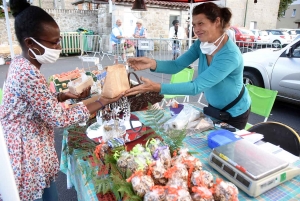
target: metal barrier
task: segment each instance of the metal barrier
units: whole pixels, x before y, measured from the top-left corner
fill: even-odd
[[[83,52],[89,53],[89,52],[93,53],[101,51],[100,50],[100,45],[101,39],[100,35],[87,35],[83,34],[82,36],[83,40]]]
[[[270,43],[252,42],[236,41],[236,43],[239,48],[242,54],[243,53],[252,52],[257,50],[260,49],[271,48],[280,49],[284,47],[289,44]]]
[[[62,32],[61,35],[62,39],[61,40],[61,44],[62,50],[61,54],[66,55],[66,56],[70,54],[77,54],[81,53],[82,49],[82,38],[80,33],[76,32]]]
[[[144,56],[157,59],[160,60],[170,60],[173,58],[173,54],[178,53],[178,56],[179,55],[183,54],[188,48],[188,44],[187,46],[188,40],[186,39],[175,39],[177,40],[172,39],[156,38],[137,39],[133,38],[130,38],[125,40],[124,52],[125,53],[120,52],[119,44],[113,49],[118,50],[113,52],[114,55],[118,55],[120,61],[120,55],[124,54],[128,57],[137,57]]]
[[[126,62],[126,58],[144,56],[152,58],[159,60],[171,60],[184,53],[188,50],[188,39],[176,39],[154,38],[147,38],[143,39],[129,38],[125,40],[125,43],[115,45],[110,47],[109,39],[103,40],[104,38],[99,35],[90,35],[80,34],[76,32],[66,32],[62,34],[62,54],[80,53],[94,53],[94,57],[98,53],[102,61],[106,55],[111,61],[113,56],[119,62]],[[258,49],[269,48],[275,48],[273,47],[281,48],[285,46],[277,43],[270,43],[262,44],[264,43],[251,42],[237,41],[236,43],[242,53],[252,52]],[[197,64],[195,60],[195,65]]]

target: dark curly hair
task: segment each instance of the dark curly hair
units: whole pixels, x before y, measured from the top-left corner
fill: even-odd
[[[223,29],[226,29],[230,24],[230,20],[232,16],[232,14],[228,7],[224,7],[222,8],[215,4],[216,3],[209,2],[208,3],[204,3],[194,7],[192,14],[193,16],[201,14],[204,14],[211,22],[215,22],[218,16],[221,20],[221,25]]]
[[[25,43],[24,44],[24,39],[28,37],[38,37],[42,34],[43,30],[43,24],[48,23],[56,23],[54,19],[45,11],[39,7],[33,6],[32,6],[25,0],[11,0],[9,1],[10,5],[10,8],[12,12],[12,14],[15,18],[15,32],[18,40],[21,46],[24,47]]]

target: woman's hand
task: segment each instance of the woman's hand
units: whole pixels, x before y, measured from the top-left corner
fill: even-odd
[[[134,58],[131,58],[127,59],[127,61],[128,65],[136,71],[140,70],[149,69],[155,70],[156,68],[156,61],[153,59],[152,59],[145,57],[138,57]]]
[[[109,104],[112,103],[116,102],[117,101],[122,97],[124,96],[124,92],[120,94],[116,97],[114,98],[105,98],[107,97],[100,96],[99,100],[104,106]]]
[[[69,92],[61,93],[58,95],[58,100],[59,102],[63,102],[69,99],[78,99],[85,98],[91,95],[90,94],[91,87],[87,87],[89,88],[84,89],[84,91],[80,94],[79,95],[73,94]]]
[[[161,85],[152,81],[149,79],[142,77],[139,79],[144,82],[144,83],[138,86],[134,87],[130,89],[125,92],[125,96],[135,95],[136,94],[150,92],[160,92],[161,88]]]
[[[95,113],[96,112],[102,108],[103,110],[103,106],[107,105],[111,103],[113,103],[117,101],[122,97],[124,96],[124,93],[121,93],[121,94],[114,98],[106,98],[102,96],[101,95],[99,99],[97,100],[99,101],[96,101],[87,105],[86,106],[90,113],[91,114]]]

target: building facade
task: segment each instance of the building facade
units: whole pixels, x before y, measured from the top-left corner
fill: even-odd
[[[143,19],[143,26],[147,28],[148,38],[167,38],[169,29],[174,19],[178,19],[182,27],[187,28],[188,25],[186,21],[189,15],[190,4],[172,2],[168,1],[162,2],[148,0],[147,6],[148,10],[145,12],[142,11],[138,12],[130,10],[134,0],[114,0],[114,5],[109,7],[108,0],[31,0],[32,5],[40,6],[52,15],[59,25],[62,32],[71,31],[75,31],[79,28],[83,28],[94,31],[94,33],[108,38],[115,21],[120,18],[123,22],[123,26],[126,36],[131,36],[134,30],[136,19]],[[266,29],[276,28],[277,14],[280,0],[259,0],[255,5],[253,0],[222,0],[217,4],[231,8],[233,15],[231,24],[236,26],[249,28]],[[0,19],[0,27],[4,27],[0,31],[1,35],[0,40],[0,44],[7,42],[7,36],[5,26],[5,19]],[[12,34],[14,32],[13,23],[13,18],[11,17]],[[15,40],[15,35],[12,39]],[[101,2],[100,4],[94,2]]]
[[[283,17],[278,20],[277,23],[276,28],[280,28],[295,29],[300,28],[300,0],[296,0],[293,4],[291,4],[287,10],[283,13]]]

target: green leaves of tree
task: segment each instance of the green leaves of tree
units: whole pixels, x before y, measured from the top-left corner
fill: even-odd
[[[288,8],[294,1],[295,0],[280,0],[279,8],[278,13],[278,19],[279,19],[284,16],[284,13]]]

